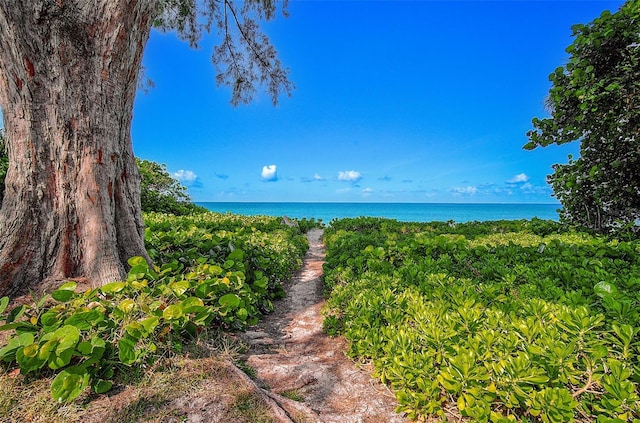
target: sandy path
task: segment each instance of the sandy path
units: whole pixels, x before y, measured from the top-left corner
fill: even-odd
[[[248,364],[255,370],[260,383],[268,387],[267,392],[278,394],[294,392],[302,398],[303,407],[288,413],[291,420],[297,422],[308,421],[349,423],[354,422],[406,422],[407,420],[394,412],[396,400],[386,387],[370,377],[369,373],[355,365],[343,352],[347,342],[342,338],[330,338],[323,333],[321,310],[324,303],[322,296],[322,266],[325,254],[321,230],[313,230],[308,233],[310,247],[304,260],[303,268],[286,287],[287,297],[274,304],[276,311],[243,335],[243,339],[249,346],[246,358]],[[276,401],[283,398],[275,394]]]

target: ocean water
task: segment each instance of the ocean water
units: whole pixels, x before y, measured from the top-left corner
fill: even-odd
[[[407,222],[451,221],[459,222],[499,220],[513,220],[537,218],[557,221],[559,217],[557,211],[559,204],[486,204],[432,203],[324,203],[276,202],[272,203],[262,202],[197,202],[197,204],[215,212],[249,215],[285,216],[293,218],[314,218],[328,224],[333,219],[364,216],[389,218]]]

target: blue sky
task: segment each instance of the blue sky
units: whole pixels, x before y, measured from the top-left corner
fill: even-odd
[[[565,49],[571,42],[571,24],[589,22],[606,9],[616,11],[621,1],[290,1],[288,19],[281,16],[264,26],[297,88],[291,98],[282,98],[275,108],[266,94],[259,94],[252,105],[232,108],[229,88],[215,86],[215,70],[210,60],[215,34],[204,39],[199,50],[192,50],[172,34],[152,33],[143,62],[155,86],[148,94],[139,93],[135,104],[132,134],[136,156],[166,164],[169,171],[186,184],[194,201],[503,202],[546,203],[555,201],[545,180],[553,163],[566,162],[568,154],[578,155],[578,144],[527,151],[522,150],[533,116],[547,116],[543,103],[549,88],[548,74],[568,59]]]

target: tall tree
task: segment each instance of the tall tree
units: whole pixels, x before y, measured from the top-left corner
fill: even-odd
[[[153,212],[170,213],[176,215],[185,215],[205,211],[206,209],[193,204],[185,186],[169,174],[165,165],[146,160],[136,158],[136,163],[141,176],[141,204],[143,212]]]
[[[606,11],[588,25],[573,25],[574,42],[566,49],[570,56],[566,65],[557,68],[549,77],[553,85],[548,98],[551,118],[533,119],[534,130],[527,133],[531,141],[525,145],[526,149],[580,140],[580,157],[564,165],[554,165],[555,173],[547,177],[562,205],[561,219],[606,233],[625,228],[640,229],[640,0],[629,0],[614,14]]]
[[[0,106],[3,112],[9,162],[0,217],[0,294],[14,295],[40,284],[54,283],[69,278],[86,277],[94,286],[126,277],[126,260],[132,256],[148,257],[144,245],[140,198],[140,177],[134,160],[130,133],[133,107],[144,48],[154,24],[164,30],[176,29],[178,36],[195,46],[203,33],[216,28],[222,39],[212,56],[218,70],[217,82],[232,85],[232,104],[250,101],[258,84],[266,85],[275,102],[281,92],[289,94],[292,87],[267,37],[260,32],[257,20],[274,18],[277,5],[271,0],[244,0],[241,4],[230,0],[48,0],[28,1],[0,0]]]

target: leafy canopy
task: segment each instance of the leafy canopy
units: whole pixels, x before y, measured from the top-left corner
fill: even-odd
[[[172,177],[168,172],[165,165],[146,160],[136,158],[136,163],[141,176],[141,203],[143,212],[151,212],[170,213],[176,215],[186,215],[201,210],[202,208],[192,204],[186,188],[177,180]]]
[[[640,131],[640,0],[629,0],[614,14],[607,11],[587,25],[580,24],[572,26],[574,42],[566,49],[570,56],[566,64],[557,68],[548,78],[553,84],[546,102],[552,116],[544,119],[534,118],[532,122],[534,129],[528,132],[529,142],[525,145],[525,149],[577,141],[581,143],[579,158],[564,165],[554,164],[555,173],[547,177],[562,205],[561,219],[600,231],[610,232],[626,226],[638,228],[637,220],[640,215],[640,144],[638,138]]]
[[[283,67],[277,56],[277,52],[267,36],[259,29],[258,20],[271,20],[276,16],[277,2],[273,0],[246,0],[242,1],[226,0],[160,0],[159,13],[154,23],[155,28],[165,31],[175,30],[179,38],[188,42],[191,47],[197,47],[203,33],[209,33],[215,28],[222,41],[214,49],[212,60],[218,72],[216,78],[218,85],[229,85],[232,89],[231,103],[235,106],[241,103],[247,104],[252,100],[258,85],[266,87],[275,105],[280,94],[290,95],[295,86],[288,79],[289,70]],[[288,1],[284,0],[282,4],[282,14],[287,17],[286,9]]]

